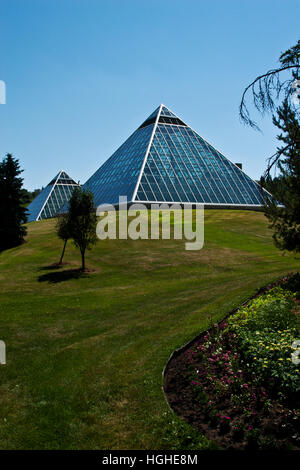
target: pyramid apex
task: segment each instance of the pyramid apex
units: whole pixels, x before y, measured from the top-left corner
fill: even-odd
[[[126,195],[128,201],[146,203],[172,203],[204,204],[210,207],[228,208],[232,207],[245,208],[261,207],[262,201],[259,185],[247,175],[184,122],[164,104],[159,105],[136,130],[88,180],[84,186],[89,188],[94,194],[96,207],[100,204],[108,204],[119,205],[119,195]]]
[[[36,197],[27,207],[28,213],[28,222],[56,216],[62,206],[69,201],[73,190],[78,185],[69,175],[65,170],[60,170],[58,173],[50,182]]]

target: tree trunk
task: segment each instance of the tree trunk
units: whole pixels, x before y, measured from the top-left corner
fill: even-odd
[[[81,251],[82,265],[81,269],[84,273],[85,269],[85,249],[84,249],[82,250]]]
[[[63,248],[61,256],[59,263],[59,264],[63,264],[62,263],[64,255],[67,242],[67,238],[64,242]]]

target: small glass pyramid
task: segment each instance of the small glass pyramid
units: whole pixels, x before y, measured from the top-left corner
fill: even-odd
[[[48,218],[55,217],[56,215],[66,202],[68,202],[71,196],[73,189],[79,185],[64,171],[62,169],[31,203],[27,206],[28,216],[28,222],[40,220]]]
[[[251,207],[262,206],[262,188],[238,167],[218,151],[165,106],[161,104],[102,166],[91,176],[84,186],[94,193],[95,205],[104,204],[118,204],[120,196],[126,196],[129,202],[139,201],[147,203],[151,202],[184,203],[203,203],[207,206]]]

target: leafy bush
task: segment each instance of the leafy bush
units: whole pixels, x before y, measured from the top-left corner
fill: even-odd
[[[275,330],[294,327],[296,323],[295,315],[292,310],[293,304],[291,300],[287,299],[277,300],[279,299],[270,300],[259,308],[253,315],[249,316],[245,325],[248,330],[252,331],[271,330]]]
[[[167,411],[156,419],[152,432],[156,439],[161,441],[162,443],[159,449],[164,450],[217,450],[218,446],[214,442],[209,440],[196,429],[180,419],[174,413]]]
[[[289,277],[288,278],[288,279],[281,283],[281,285],[283,288],[296,293],[296,297],[299,298],[300,296],[300,273],[298,272],[293,275]]]
[[[299,368],[292,362],[293,343],[297,338],[297,317],[293,300],[295,293],[280,287],[275,287],[262,296],[253,300],[229,319],[227,330],[235,334],[243,357],[249,370],[270,387],[282,390],[289,393],[294,393],[300,390]]]
[[[228,328],[235,331],[238,334],[241,328],[245,328],[251,330],[260,330],[265,328],[269,328],[273,330],[278,328],[282,329],[296,326],[296,318],[292,310],[294,293],[285,290],[280,287],[275,287],[263,295],[253,300],[245,307],[241,309],[234,315],[229,318],[228,324]]]
[[[241,351],[243,353],[244,359],[249,365],[249,371],[259,377],[270,386],[277,390],[279,389],[285,392],[297,393],[300,389],[300,382],[299,369],[292,361],[291,356],[294,351],[292,345],[295,339],[296,328],[290,329],[274,331],[269,330],[257,331],[253,331],[245,329],[240,332],[239,336]]]
[[[254,299],[236,313],[213,328],[200,338],[196,345],[186,351],[186,367],[191,386],[198,404],[201,418],[209,429],[217,430],[219,438],[226,435],[225,446],[231,439],[235,446],[248,449],[286,448],[290,444],[300,445],[298,432],[300,415],[297,409],[297,399],[300,389],[300,381],[299,366],[293,362],[292,355],[295,351],[295,341],[299,335],[297,324],[299,310],[294,291],[287,290],[285,285],[278,286]]]

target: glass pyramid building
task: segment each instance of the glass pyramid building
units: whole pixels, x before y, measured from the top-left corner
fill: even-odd
[[[238,167],[217,150],[164,105],[160,105],[94,174],[87,181],[84,186],[93,192],[96,206],[107,203],[116,205],[119,201],[119,196],[126,196],[129,202],[139,201],[145,203],[159,202],[174,203],[203,203],[207,206],[226,207],[253,208],[260,207],[262,202],[261,187]]]
[[[73,189],[79,185],[64,171],[62,169],[27,207],[28,215],[28,222],[40,220],[48,218],[55,217],[64,204],[68,202],[71,196]]]

